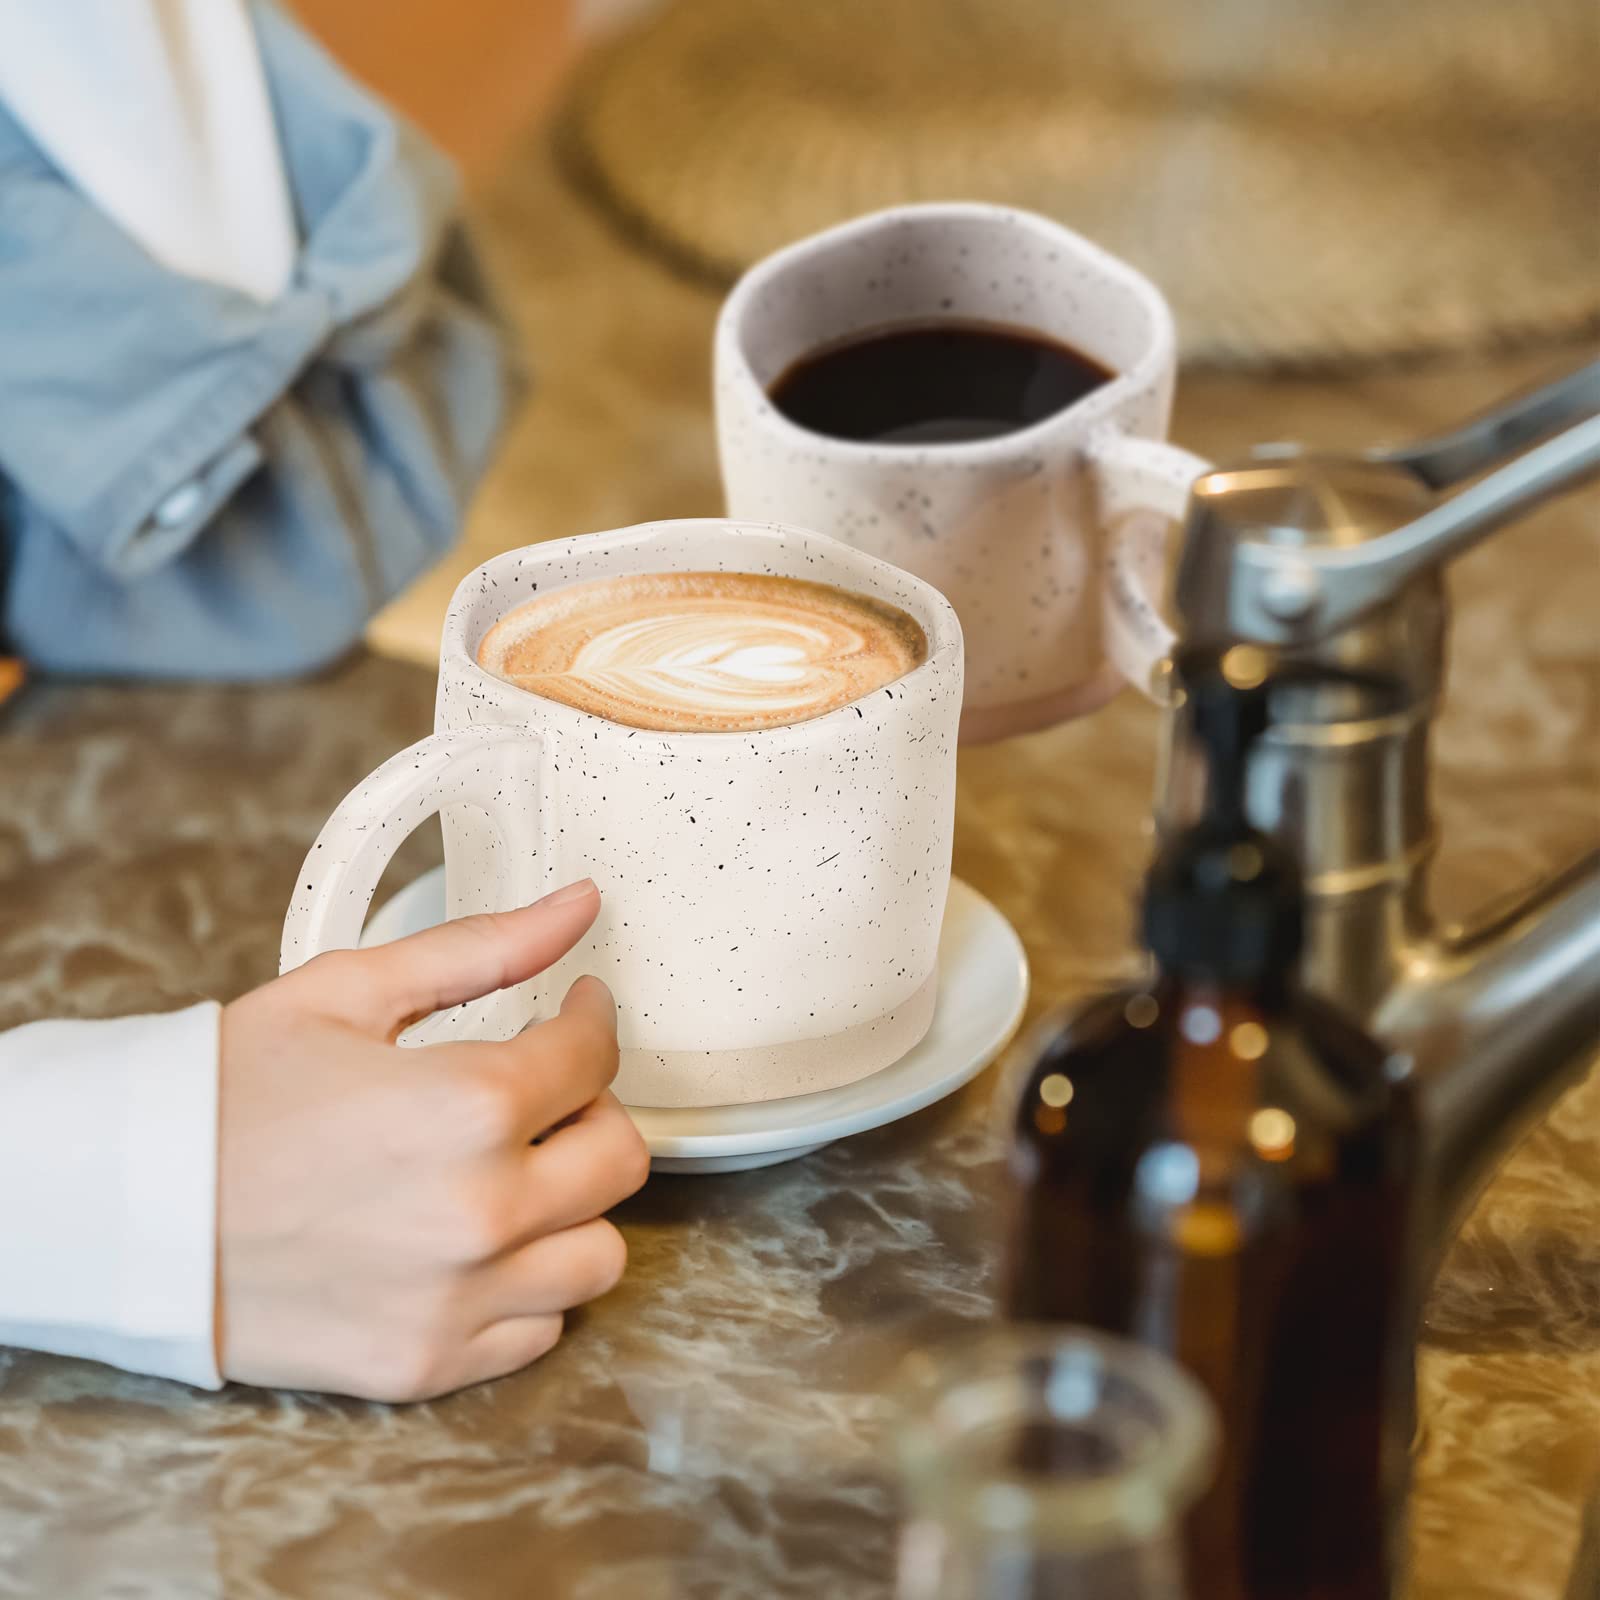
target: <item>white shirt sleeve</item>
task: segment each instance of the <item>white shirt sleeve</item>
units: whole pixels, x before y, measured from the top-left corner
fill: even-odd
[[[0,1343],[83,1357],[208,1388],[221,1387],[214,1345],[219,1005],[210,1001],[178,1012],[97,1022],[45,1021],[0,1034]]]
[[[251,17],[243,0],[0,0],[0,99],[5,101],[52,163],[159,262],[173,271],[227,285],[266,303],[273,301],[291,280],[298,240],[274,115]]]

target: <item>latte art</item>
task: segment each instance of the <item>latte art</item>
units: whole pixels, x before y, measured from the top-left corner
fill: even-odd
[[[741,731],[801,722],[843,706],[893,682],[926,660],[927,642],[916,620],[892,605],[826,584],[778,576],[719,572],[683,572],[606,578],[564,587],[510,612],[493,626],[478,650],[479,665],[523,689],[625,725],[664,731]]]

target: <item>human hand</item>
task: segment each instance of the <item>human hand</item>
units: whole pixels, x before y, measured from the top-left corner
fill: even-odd
[[[417,1018],[524,980],[558,960],[594,922],[600,894],[587,879],[518,911],[458,920],[373,950],[328,953],[232,1002],[223,1012],[220,1067],[218,1349],[223,1375],[247,1383],[324,1390],[383,1400],[425,1399],[521,1368],[556,1344],[566,1310],[608,1291],[622,1274],[626,1253],[621,1235],[601,1214],[641,1186],[649,1152],[609,1087],[618,1064],[614,1003],[599,979],[582,978],[568,990],[559,1015],[506,1042],[465,1042],[401,1049],[394,1041]]]

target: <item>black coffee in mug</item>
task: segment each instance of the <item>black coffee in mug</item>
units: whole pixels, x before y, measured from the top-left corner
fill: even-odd
[[[803,356],[770,385],[769,396],[779,413],[800,427],[835,438],[884,444],[927,445],[987,439],[1026,428],[1077,402],[1111,380],[1116,374],[1086,354],[1033,330],[973,321],[943,320],[871,328]]]

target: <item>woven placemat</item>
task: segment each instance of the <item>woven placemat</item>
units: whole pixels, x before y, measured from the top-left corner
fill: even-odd
[[[1037,209],[1100,241],[1148,272],[1171,297],[1192,364],[1315,367],[1567,334],[1600,326],[1600,7],[1591,0],[1419,0],[1408,7],[1358,0],[1192,5],[1186,0],[1123,0],[1116,9],[1050,0],[675,0],[596,55],[579,75],[556,132],[564,170],[611,217],[680,269],[723,285],[771,249],[852,215],[892,203],[977,198]]]

